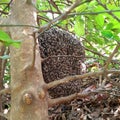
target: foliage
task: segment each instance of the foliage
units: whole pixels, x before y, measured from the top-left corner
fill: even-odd
[[[82,0],[82,4],[73,10],[68,14],[67,19],[61,20],[54,24],[73,33],[79,37],[80,38],[82,38],[83,43],[86,49],[86,56],[89,58],[95,59],[93,61],[96,61],[101,63],[102,64],[110,54],[111,53],[118,42],[120,42],[120,16],[120,4],[118,0],[102,0],[100,1],[96,0],[88,1]],[[38,16],[40,25],[44,25],[48,22],[49,22],[59,16],[66,11],[67,8],[75,2],[73,0],[69,1],[65,1],[53,0],[55,1],[50,0],[44,1],[38,0],[37,5],[37,7],[39,11]],[[115,59],[119,61],[120,56],[119,54],[120,50],[115,57],[115,58],[112,59]],[[88,61],[89,63],[89,59],[87,59]],[[92,59],[91,60],[92,63]]]
[[[86,63],[89,64],[96,62],[102,66],[104,66],[106,60],[112,52],[118,42],[120,42],[120,13],[120,2],[117,0],[100,0],[102,1],[94,0],[81,0],[81,4],[70,12],[66,17],[65,19],[59,20],[55,23],[51,25],[53,26],[57,26],[68,31],[73,33],[74,34],[83,41],[84,46],[86,51]],[[45,0],[47,1],[41,0],[37,0],[36,9],[37,7],[38,13],[38,25],[43,26],[60,16],[76,1],[74,0],[66,0],[68,1],[61,0]],[[19,40],[12,40],[8,34],[1,30],[0,31],[0,42],[4,43],[7,46],[12,45],[16,47],[19,47],[21,41]],[[9,0],[3,1],[1,0],[0,3],[1,14],[2,16],[6,16],[7,14],[5,13],[9,11],[10,3],[13,2]],[[109,66],[109,67],[113,67],[119,69],[120,59],[119,61],[120,55],[120,50],[119,50],[113,60]],[[9,58],[9,55],[5,55],[0,57],[0,58],[5,59]],[[116,61],[118,62],[113,62]]]
[[[4,17],[8,15],[10,9],[10,5],[12,1],[13,0],[0,0],[0,16],[4,16]]]
[[[0,31],[0,42],[4,43],[4,45],[9,46],[9,45],[13,45],[13,46],[18,48],[19,47],[20,47],[21,40],[12,40],[9,35],[5,32],[1,30]]]
[[[11,1],[9,0],[0,0],[0,4],[3,3],[1,4],[5,3],[9,3]]]
[[[60,20],[53,24],[51,25],[53,26],[57,26],[70,32],[71,32],[77,36],[82,40],[84,45],[86,49],[86,56],[89,58],[96,58],[92,61],[95,61],[103,63],[104,61],[109,55],[113,50],[117,43],[120,42],[120,23],[119,25],[120,19],[120,10],[119,5],[120,7],[120,2],[117,0],[100,0],[102,1],[96,0],[81,0],[81,4],[70,12],[66,17],[65,19]],[[75,1],[76,0],[66,0],[68,1],[60,0],[45,0],[47,1],[41,0],[37,0],[36,9],[37,7],[38,13],[38,24],[41,26],[45,25],[51,21],[58,17],[66,11]],[[15,46],[19,46],[18,40],[13,43],[13,41],[8,37],[9,36],[2,33],[3,34],[2,38],[5,35],[6,40],[2,41],[4,40],[1,41],[5,43],[5,45],[9,45],[11,44]],[[4,3],[9,3],[13,1],[7,0],[5,1],[1,1],[0,4],[1,10],[2,8],[3,11],[7,4],[1,4]],[[120,57],[119,53],[120,51],[118,51],[118,52],[114,59],[118,59]],[[7,10],[5,9],[5,11],[0,13],[5,16],[4,12]],[[9,9],[9,4],[8,7]]]
[[[57,26],[68,31],[73,33],[74,34],[83,41],[84,46],[86,51],[86,55],[87,59],[86,58],[86,63],[89,64],[96,62],[103,66],[104,65],[106,60],[109,56],[115,47],[120,41],[120,12],[120,2],[117,0],[100,0],[102,1],[96,0],[81,0],[81,4],[70,12],[66,17],[67,18],[59,20],[53,24],[51,25],[53,26]],[[45,0],[47,1],[41,0],[37,0],[36,9],[37,7],[38,13],[38,25],[43,26],[60,16],[73,4],[74,4],[75,0],[63,1],[65,0]],[[21,41],[17,40],[18,41],[13,41],[8,34],[3,31],[0,30],[0,42],[4,43],[7,46],[12,45],[16,47],[19,47]],[[5,11],[6,12],[8,12],[10,3],[13,1],[7,0],[5,1],[0,1],[1,16],[2,15],[6,15]],[[120,55],[120,51],[119,49],[111,64],[110,63],[110,67],[114,67],[118,69],[119,67],[120,59],[119,61]],[[0,58],[4,59],[9,58],[9,56],[3,56]],[[116,62],[113,61],[117,61],[117,65]]]

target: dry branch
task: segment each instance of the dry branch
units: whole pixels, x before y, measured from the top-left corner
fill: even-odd
[[[94,54],[99,56],[99,59],[102,59],[101,56],[102,58],[103,56],[103,60],[107,60],[105,59],[109,60],[107,59],[110,58],[96,51],[94,51],[85,47],[84,46],[85,50],[86,50]],[[117,59],[111,59],[111,61],[109,62],[116,64],[120,64],[119,60]],[[87,57],[86,55],[86,58],[89,58],[89,56]],[[92,58],[94,57],[92,56],[91,56]]]
[[[85,48],[84,46],[85,50],[92,52],[92,53],[102,57],[106,57],[105,56],[98,52],[92,50],[86,47]]]
[[[49,107],[51,107],[58,104],[66,103],[67,101],[67,103],[75,99],[76,98],[84,99],[85,98],[89,97],[90,95],[99,94],[97,93],[108,94],[106,93],[110,94],[108,93],[112,91],[110,90],[108,90],[100,88],[98,89],[96,89],[96,90],[84,93],[77,93],[67,96],[54,99],[50,99],[49,97],[48,101]]]
[[[53,7],[57,10],[60,15],[61,13],[61,12],[56,4],[53,0],[48,1],[50,2],[50,5],[51,3]]]
[[[96,15],[101,14],[108,13],[112,12],[110,13],[116,12],[120,12],[119,8],[118,10],[106,10],[98,12],[81,12],[71,13],[67,16],[73,17],[77,15]]]
[[[75,94],[70,95],[66,97],[62,97],[54,99],[48,99],[48,103],[49,107],[51,107],[57,104],[60,104],[71,101],[72,100],[77,97],[77,94],[79,93],[75,93]]]
[[[80,5],[81,5],[87,2],[92,1],[90,0],[86,0],[88,1],[81,2],[81,0],[76,0],[76,1],[73,5],[68,8],[68,10],[63,13],[59,16],[54,19],[47,24],[43,26],[39,29],[39,32],[43,32],[51,27],[51,25],[52,25],[57,22],[61,20],[62,20],[66,19],[68,15],[72,10]],[[36,30],[36,32],[37,32],[37,31]]]
[[[56,80],[47,84],[46,83],[46,88],[49,89],[58,85],[70,82],[71,81],[80,80],[87,77],[92,76],[99,76],[104,74],[104,70],[103,70],[96,72],[92,72],[86,73],[82,75],[79,75],[69,76],[59,80]],[[110,70],[106,71],[106,74],[110,74],[111,73],[116,74],[120,73],[120,70]]]
[[[120,44],[119,42],[115,48],[106,61],[106,65],[104,67],[105,72],[108,68],[108,64],[109,65],[113,57],[118,51],[119,47],[120,49]]]

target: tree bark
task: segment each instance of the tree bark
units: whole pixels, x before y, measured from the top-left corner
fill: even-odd
[[[41,67],[41,60],[38,47],[36,44],[36,40],[35,39],[32,35],[33,35],[34,28],[32,27],[20,26],[18,27],[11,27],[10,30],[11,35],[12,39],[17,40],[22,40],[21,46],[17,49],[13,47],[10,48],[10,52],[11,60],[10,58],[11,64],[11,103],[10,120],[47,120],[48,118],[48,112],[47,95],[44,88],[44,84],[45,84],[43,79]],[[31,3],[30,1],[22,0],[16,0],[13,2],[10,19],[10,24],[19,25],[31,25],[36,26],[36,13],[35,9]]]

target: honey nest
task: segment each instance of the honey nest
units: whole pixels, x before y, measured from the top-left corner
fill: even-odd
[[[42,66],[42,70],[44,79],[46,83],[50,83],[49,82],[61,79],[67,76],[78,75],[79,75],[85,72],[83,66],[83,64],[85,60],[85,52],[83,47],[80,41],[75,36],[68,32],[64,30],[57,28],[52,28],[40,34],[38,38],[40,51],[40,54],[43,59]],[[71,82],[49,89],[49,92],[50,96],[55,98],[58,97],[66,96],[80,91],[80,81],[76,80],[76,81]]]

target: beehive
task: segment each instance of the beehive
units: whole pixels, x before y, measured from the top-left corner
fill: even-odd
[[[75,36],[70,33],[69,33],[64,30],[57,28],[52,28],[40,34],[38,38],[40,51],[40,54],[43,59],[42,66],[42,70],[44,79],[46,83],[48,83],[55,80],[58,80],[67,76],[78,75],[83,73],[83,68],[82,63],[84,63],[85,59],[85,54],[84,49],[81,43]],[[56,87],[49,89],[49,92],[50,96],[56,98],[56,97],[65,96],[72,94],[76,92],[79,92],[80,88],[80,83],[77,79],[76,81],[70,82],[66,84],[60,85]]]

